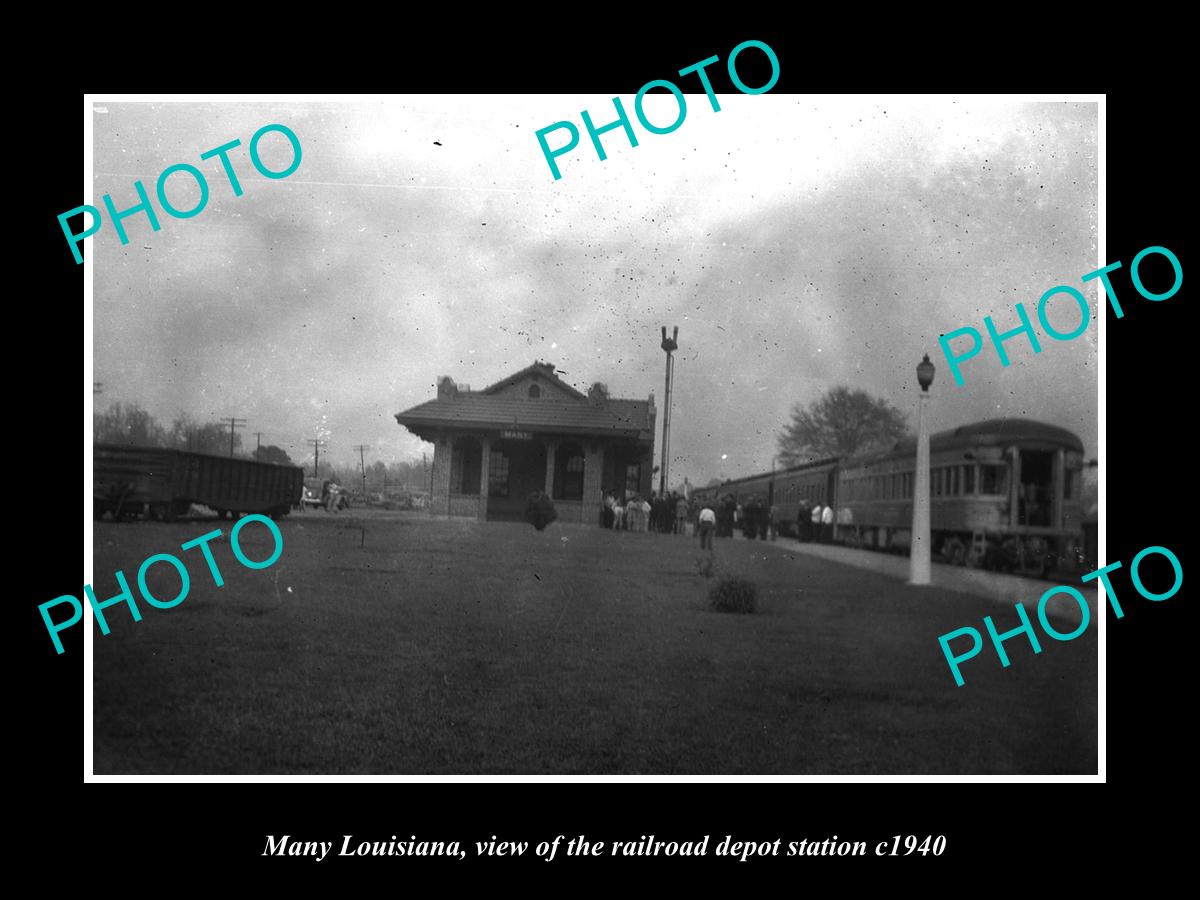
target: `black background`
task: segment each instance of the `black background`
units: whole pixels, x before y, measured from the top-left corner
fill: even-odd
[[[75,265],[55,216],[82,203],[80,153],[83,94],[67,83],[26,103],[37,132],[18,225],[34,227],[31,239],[9,240],[24,296],[15,299],[22,324],[9,332],[11,358],[32,371],[9,377],[19,431],[9,436],[9,510],[19,536],[8,566],[19,587],[10,603],[23,619],[23,656],[13,685],[22,705],[21,726],[8,735],[22,789],[33,792],[20,819],[30,850],[57,864],[79,857],[101,881],[122,875],[160,885],[206,885],[347,883],[399,875],[393,889],[418,888],[404,876],[491,878],[514,872],[528,885],[556,875],[575,886],[580,876],[615,868],[619,878],[654,870],[712,885],[792,868],[794,891],[828,876],[939,879],[949,871],[973,873],[971,882],[944,882],[955,891],[999,879],[1014,887],[1105,864],[1107,848],[1120,841],[1126,863],[1145,864],[1170,853],[1170,816],[1191,773],[1184,741],[1191,687],[1185,589],[1161,604],[1140,599],[1128,583],[1128,563],[1146,545],[1169,546],[1189,570],[1181,516],[1189,509],[1192,385],[1183,368],[1193,338],[1184,320],[1188,264],[1182,224],[1191,180],[1177,128],[1179,105],[1160,80],[1142,90],[1122,75],[1082,68],[1100,50],[1075,39],[1047,56],[1044,36],[1025,35],[1002,50],[954,42],[953,49],[881,39],[870,45],[826,29],[734,28],[726,23],[662,40],[631,25],[581,41],[580,29],[480,44],[402,36],[395,47],[339,49],[334,81],[314,63],[322,48],[282,42],[271,67],[261,59],[206,69],[203,77],[129,71],[117,81],[89,81],[98,91],[470,91],[633,94],[643,83],[715,54],[723,61],[709,70],[717,93],[731,92],[722,64],[730,49],[746,37],[767,41],[780,57],[782,75],[773,92],[1107,91],[1107,260],[1125,263],[1113,277],[1126,314],[1120,321],[1107,311],[1107,483],[1108,557],[1127,566],[1113,577],[1127,615],[1107,615],[1107,786],[1010,784],[447,784],[223,785],[82,783],[82,628],[64,634],[66,654],[56,657],[36,607],[56,595],[81,592],[73,532],[81,513],[79,432],[89,419],[90,388],[79,373],[83,352],[73,327],[82,305],[83,267]],[[897,834],[948,836],[942,858],[780,858],[740,863],[710,855],[727,833],[739,841],[839,837],[876,843]],[[470,853],[463,863],[434,859],[292,860],[261,857],[266,834],[325,840],[408,838],[460,840]],[[560,834],[598,839],[711,839],[709,857],[694,860],[582,859],[537,860],[531,845]],[[1127,269],[1135,253],[1152,244],[1170,247],[1184,265],[1185,288],[1167,302],[1146,302],[1131,287]],[[532,842],[524,858],[476,860],[469,848],[490,836]],[[738,60],[747,84],[764,83],[750,51]]]

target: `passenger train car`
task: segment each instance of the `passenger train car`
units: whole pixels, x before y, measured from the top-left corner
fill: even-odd
[[[932,552],[947,562],[1044,575],[1057,568],[1074,571],[1083,558],[1083,510],[1081,500],[1083,447],[1079,438],[1065,429],[1035,421],[1011,418],[987,420],[930,436]],[[817,503],[834,506],[837,540],[851,545],[904,551],[910,545],[916,442],[912,437],[899,441],[891,450],[843,459],[826,460],[728,482],[694,492],[703,500],[715,502],[728,494],[742,505],[755,497],[777,508],[776,521],[786,533],[794,533],[796,523]]]
[[[781,533],[793,536],[798,536],[797,523],[802,510],[807,519],[814,504],[832,505],[836,492],[837,459],[829,459],[803,464],[774,472],[723,482],[718,485],[693,490],[692,496],[705,503],[719,503],[722,498],[729,496],[739,505],[744,507],[756,499],[762,505],[776,507],[776,523]]]

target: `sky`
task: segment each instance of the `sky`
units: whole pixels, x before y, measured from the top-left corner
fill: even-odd
[[[672,411],[671,480],[698,483],[767,471],[791,409],[842,383],[886,398],[915,419],[917,363],[926,352],[937,367],[930,407],[933,432],[1003,415],[1060,424],[1081,436],[1088,459],[1097,456],[1097,290],[1079,279],[1097,266],[1097,119],[1095,103],[721,93],[716,113],[703,94],[687,95],[687,117],[670,135],[651,135],[634,120],[637,148],[618,129],[601,136],[609,158],[600,162],[580,121],[586,108],[598,126],[615,118],[611,95],[382,96],[351,102],[96,102],[94,109],[94,199],[109,192],[118,210],[136,204],[135,178],[152,194],[160,171],[179,162],[197,166],[210,185],[207,206],[191,219],[174,219],[158,208],[159,232],[140,213],[124,220],[130,244],[122,246],[109,221],[85,245],[94,262],[94,378],[104,385],[96,403],[136,402],[166,423],[182,412],[202,421],[241,416],[243,441],[278,445],[311,466],[313,437],[336,464],[357,463],[356,445],[368,445],[367,462],[417,459],[429,447],[396,423],[393,414],[433,398],[441,374],[478,389],[543,359],[579,390],[601,380],[615,397],[657,398],[660,425],[665,367],[659,326],[679,326]],[[991,316],[1002,331],[1018,325],[1014,304],[1023,302],[1034,320],[1041,294],[1061,283],[1085,292],[1093,320],[1081,338],[1059,343],[1039,331],[1043,351],[1035,355],[1024,337],[1007,342],[1011,364],[1003,368],[990,347],[964,366],[965,385],[955,388],[937,336]],[[251,164],[247,146],[257,129],[277,122],[294,130],[303,149],[300,167],[286,179],[265,179]],[[557,160],[563,177],[554,180],[534,134],[561,119],[575,121],[582,143]],[[271,132],[258,145],[266,167],[282,171],[293,158],[286,138]],[[194,180],[181,173],[168,181],[168,200],[185,210],[200,199]],[[667,125],[679,112],[670,94],[649,94],[645,108],[650,121]],[[245,193],[235,197],[218,159],[199,155],[238,138],[229,155]],[[1050,323],[1065,333],[1080,321],[1074,303],[1055,301]]]

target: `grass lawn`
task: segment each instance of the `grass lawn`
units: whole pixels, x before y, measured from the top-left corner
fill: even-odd
[[[315,513],[283,520],[284,550],[276,565],[257,572],[238,565],[227,542],[212,545],[226,584],[217,589],[198,550],[179,553],[179,544],[230,522],[96,523],[95,589],[100,599],[116,594],[115,569],[123,569],[135,592],[138,565],[152,553],[182,554],[192,576],[192,592],[180,606],[162,611],[140,602],[144,620],[133,624],[123,606],[109,609],[110,636],[95,632],[94,733],[95,773],[446,773],[836,774],[841,773],[1095,773],[1097,766],[1096,627],[1068,644],[1040,636],[1043,652],[1036,657],[1024,637],[1006,642],[1012,666],[1004,670],[989,645],[963,668],[966,686],[957,688],[937,642],[938,635],[992,615],[1002,632],[1018,624],[1015,612],[966,595],[909,587],[886,577],[744,540],[717,541],[718,574],[747,576],[759,585],[759,611],[751,616],[711,612],[695,539],[554,526],[540,534],[528,525],[428,520],[419,514],[387,519]],[[272,546],[266,528],[252,524],[239,535],[250,559],[265,559]],[[178,577],[169,565],[157,565],[147,580],[157,595],[169,599],[178,592]]]

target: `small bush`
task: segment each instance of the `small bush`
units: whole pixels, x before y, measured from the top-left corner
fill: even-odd
[[[756,611],[757,591],[755,583],[739,578],[726,578],[718,582],[712,589],[709,596],[712,608],[717,611],[739,613],[752,613]]]
[[[544,530],[546,526],[556,520],[557,512],[550,497],[542,491],[536,491],[528,495],[525,513],[526,519],[539,531]]]

